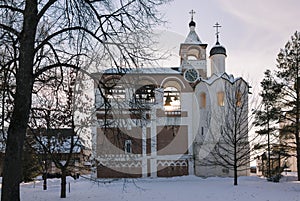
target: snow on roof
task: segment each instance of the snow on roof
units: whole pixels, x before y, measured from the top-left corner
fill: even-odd
[[[120,74],[125,74],[130,71],[132,70],[129,68],[109,68],[103,71],[105,72],[102,73],[107,74],[118,74],[122,73]]]
[[[194,29],[191,29],[186,39],[185,40],[184,44],[202,44],[202,43],[198,35],[197,34]]]
[[[177,69],[180,67],[168,68],[159,67],[155,68],[155,67],[153,68],[132,68],[134,69],[128,68],[121,68],[123,69],[111,68],[107,69],[103,72],[106,74],[116,74],[120,73],[129,74],[180,74],[180,71],[176,70]]]
[[[38,135],[36,136],[38,139],[44,146],[49,147],[50,151],[56,153],[70,153],[71,145],[71,139],[70,130],[72,129],[63,129],[62,128],[60,132],[57,131],[60,129],[49,129],[48,132],[48,136],[46,135]],[[83,147],[81,140],[79,136],[73,136],[73,142],[74,146],[73,149],[73,153],[80,153]],[[6,148],[5,139],[2,137],[7,135],[7,132],[4,131],[4,136],[1,130],[0,132],[0,152],[4,153]],[[38,142],[37,141],[33,148],[36,148],[38,152],[43,152],[43,146]]]
[[[47,147],[50,151],[52,153],[70,153],[72,144],[72,139],[71,141],[72,136],[67,137],[58,139],[56,136],[50,136],[52,137],[46,136],[37,136],[37,137],[39,141],[34,146],[37,150],[37,151],[42,153],[44,152],[43,147],[43,146]],[[81,144],[79,136],[73,136],[73,153],[80,153],[82,148],[82,144]]]
[[[210,77],[207,79],[200,79],[204,82],[210,85],[214,83],[216,80],[221,79],[221,78],[226,80],[230,82],[231,83],[233,83],[243,78],[239,77],[235,78],[234,77],[231,73],[229,76],[226,72],[223,73],[215,73]]]
[[[136,74],[134,73],[150,74],[180,74],[180,72],[175,70],[171,68],[135,68],[137,69],[133,69],[130,73]]]

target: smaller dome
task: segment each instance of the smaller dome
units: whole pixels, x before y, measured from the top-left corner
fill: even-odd
[[[194,26],[195,28],[196,24],[193,20],[189,23],[189,27]]]
[[[218,41],[215,46],[211,48],[213,49],[210,50],[210,57],[217,54],[222,54],[226,56],[227,56],[226,54],[226,50],[223,46],[222,47]]]

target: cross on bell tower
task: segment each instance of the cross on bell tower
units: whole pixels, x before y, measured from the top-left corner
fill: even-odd
[[[191,21],[189,23],[189,27],[190,31],[185,40],[184,43],[181,43],[180,48],[179,55],[180,53],[181,62],[180,60],[181,72],[183,73],[184,77],[188,82],[193,83],[200,77],[204,78],[208,78],[207,77],[206,52],[207,44],[202,43],[195,29],[196,27],[196,23],[194,20],[194,16],[196,12],[192,9],[189,13],[191,17]],[[196,79],[192,81],[189,76],[191,74],[186,72],[193,72],[194,73],[193,78]]]
[[[193,9],[188,13],[191,14],[191,21],[193,21],[194,14],[196,13]]]
[[[220,25],[218,22],[212,27],[216,28],[216,37],[217,41],[216,44],[219,44],[219,35],[220,31],[219,33],[219,28],[223,27],[221,26]]]
[[[216,43],[212,48],[210,51],[211,69],[211,74],[224,73],[225,71],[225,60],[227,56],[225,47],[221,46],[219,40],[219,28],[221,28],[220,24],[218,22],[213,26],[216,30]]]

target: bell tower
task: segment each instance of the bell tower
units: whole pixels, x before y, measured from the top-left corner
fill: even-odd
[[[193,16],[194,18],[195,11],[192,10],[190,13],[191,15],[191,20],[189,24],[189,27],[190,31],[183,44],[181,42],[179,54],[180,56],[180,64],[181,70],[186,80],[190,82],[194,82],[198,79],[202,77],[203,78],[207,78],[207,69],[206,54],[206,50],[207,44],[203,44],[200,39],[195,30],[196,24],[194,21]],[[193,71],[193,77],[192,79],[190,75],[186,75],[186,74],[190,74],[189,71]],[[194,77],[197,76],[197,78]]]

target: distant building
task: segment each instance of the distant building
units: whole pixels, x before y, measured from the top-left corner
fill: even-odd
[[[60,174],[61,172],[56,166],[54,160],[56,160],[63,164],[70,156],[70,164],[68,168],[69,174],[73,175],[77,174],[86,174],[90,172],[90,167],[87,163],[91,154],[91,150],[83,146],[80,137],[75,135],[72,129],[64,128],[59,129],[36,129],[32,131],[28,131],[28,136],[35,136],[33,139],[34,144],[31,144],[36,151],[44,167],[48,167],[46,173],[55,175],[56,174]],[[71,149],[73,146],[72,155],[71,153]]]
[[[217,113],[227,108],[226,91],[233,89],[225,87],[240,84],[247,92],[246,97],[236,97],[235,103],[240,104],[241,98],[248,104],[248,84],[241,78],[235,78],[225,72],[226,49],[220,44],[218,36],[215,45],[211,48],[209,57],[211,65],[210,74],[208,74],[206,49],[207,45],[201,41],[195,30],[196,24],[192,19],[189,25],[190,31],[184,42],[180,44],[180,66],[165,68],[146,68],[124,69],[119,70],[111,68],[94,75],[99,79],[95,84],[95,106],[97,110],[95,117],[98,121],[93,128],[93,147],[93,156],[97,165],[93,176],[102,178],[115,177],[168,177],[184,175],[213,176],[232,176],[232,172],[218,166],[210,167],[202,166],[201,160],[206,160],[198,155],[204,142],[202,136],[219,136],[221,121],[217,121],[221,115]],[[249,175],[250,161],[249,163],[239,175]],[[247,126],[248,122],[247,116],[248,109],[243,112]],[[210,144],[215,144],[220,139],[214,139]],[[248,137],[243,142],[248,147]]]
[[[256,174],[259,176],[263,176],[268,177],[268,156],[267,152],[265,152],[261,155],[256,157]],[[280,174],[283,169],[284,164],[281,163],[282,160],[280,160],[280,155],[272,152],[270,155],[270,176],[274,176],[278,174]]]

